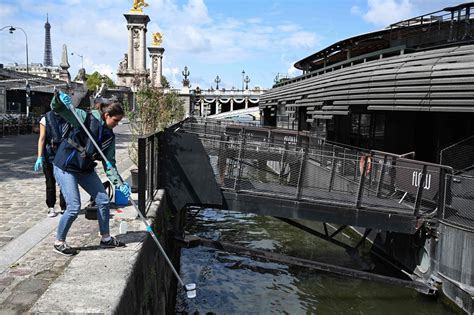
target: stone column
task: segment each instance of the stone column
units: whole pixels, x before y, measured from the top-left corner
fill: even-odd
[[[134,62],[133,37],[133,28],[131,25],[127,25],[128,33],[128,55],[127,62],[128,60],[127,68],[128,70],[132,70],[134,69],[134,65],[133,60]]]
[[[141,47],[143,47],[140,52],[141,53],[139,57],[140,59],[139,69],[145,71],[146,69],[146,49],[145,51],[146,43],[146,34],[147,30],[146,27],[140,27],[141,45]]]
[[[127,21],[128,39],[128,46],[127,53],[128,51],[127,66],[119,67],[119,71],[117,73],[118,82],[128,87],[132,87],[137,81],[137,77],[140,82],[146,82],[147,77],[146,62],[146,39],[147,25],[150,20],[149,16],[140,11],[132,11],[124,15]]]
[[[161,47],[155,47],[151,46],[153,47],[148,47],[149,55],[151,59],[151,70],[150,68],[151,84],[152,86],[160,88],[162,87],[161,81],[162,73],[162,60],[165,49]]]
[[[234,100],[235,99],[231,98],[230,103],[230,111],[233,111]]]
[[[249,108],[248,107],[248,97],[245,97],[245,109]]]

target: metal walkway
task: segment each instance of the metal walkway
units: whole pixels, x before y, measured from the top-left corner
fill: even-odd
[[[193,118],[184,121],[166,132],[180,136],[173,141],[180,141],[187,137],[197,137],[208,157],[215,181],[224,199],[220,207],[230,209],[293,219],[304,219],[412,234],[425,222],[441,219],[452,209],[450,205],[453,199],[448,190],[452,181],[452,169],[446,166],[422,162],[407,158],[411,154],[399,155],[377,151],[370,151],[345,146],[293,131],[264,128],[247,124],[234,124],[222,121],[198,120]],[[203,178],[202,185],[208,185]],[[181,145],[173,142],[174,147]]]

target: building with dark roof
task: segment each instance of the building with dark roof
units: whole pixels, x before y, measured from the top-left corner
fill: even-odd
[[[295,67],[303,71],[303,75],[277,83],[261,97],[260,108],[263,125],[286,128],[314,134],[336,142],[371,149],[376,149],[401,154],[414,151],[417,159],[432,162],[439,162],[441,150],[474,134],[474,28],[473,11],[474,3],[470,2],[393,24],[385,29],[341,40],[295,63]]]

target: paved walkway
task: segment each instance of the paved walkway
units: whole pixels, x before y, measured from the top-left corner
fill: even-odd
[[[87,279],[95,275],[87,273],[87,265],[96,259],[103,268],[95,272],[107,273],[107,265],[112,266],[111,260],[120,261],[117,256],[124,258],[135,254],[145,233],[138,232],[118,236],[129,245],[123,249],[103,250],[98,249],[98,225],[96,220],[87,220],[82,214],[74,223],[68,235],[68,243],[82,251],[74,258],[58,255],[51,250],[59,217],[54,218],[47,217],[47,208],[45,202],[45,186],[43,174],[32,170],[36,159],[37,134],[0,137],[0,310],[0,314],[14,314],[26,312],[30,310],[45,312],[57,311],[62,312],[101,312],[105,310],[93,306],[105,303],[99,299],[94,303],[85,302],[85,298],[68,297],[80,304],[74,308],[70,302],[51,306],[54,289],[52,284],[62,277],[67,277],[56,286],[60,292],[66,290],[63,285],[68,283],[78,289],[80,283],[90,285]],[[117,166],[123,177],[127,178],[132,164],[128,157],[127,146],[130,138],[127,125],[120,125],[115,129],[117,136]],[[129,222],[129,230],[141,231],[143,226],[135,220],[136,215],[134,209],[129,206],[111,210],[111,234],[118,234],[119,223],[124,220]],[[113,283],[107,280],[106,292],[94,291],[95,294],[108,298],[107,293]],[[82,264],[85,269],[77,268],[68,268],[68,264]],[[88,195],[82,191],[83,206],[88,199]],[[74,272],[86,273],[79,276],[74,276]],[[126,281],[123,277],[117,281]],[[100,175],[105,177],[101,170]],[[121,268],[116,266],[115,271]],[[88,292],[83,291],[86,297]]]

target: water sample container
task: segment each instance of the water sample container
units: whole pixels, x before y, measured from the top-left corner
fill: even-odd
[[[117,187],[115,190],[115,204],[118,206],[127,206],[128,204],[128,199]]]
[[[126,234],[128,230],[128,227],[127,222],[123,221],[121,221],[119,228],[119,234]]]

